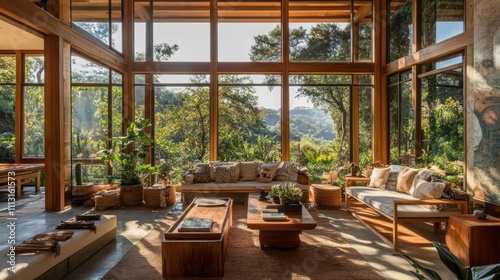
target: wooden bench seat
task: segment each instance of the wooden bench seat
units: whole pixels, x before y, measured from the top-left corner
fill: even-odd
[[[0,279],[17,279],[21,280],[30,279],[61,279],[107,244],[116,238],[116,232],[117,220],[115,215],[103,215],[100,221],[95,221],[96,229],[96,233],[90,230],[80,229],[75,229],[72,237],[68,240],[59,242],[60,248],[60,255],[56,256],[50,252],[41,252],[34,254],[15,254],[15,274],[8,270],[9,266],[7,252],[6,250],[0,252],[1,256],[0,261],[4,264],[3,268],[0,272]]]
[[[0,164],[0,189],[4,189],[9,188],[9,182],[15,182],[16,197],[21,197],[22,195],[23,179],[35,179],[35,188],[36,192],[40,191],[41,182],[40,175],[44,168],[44,164]]]

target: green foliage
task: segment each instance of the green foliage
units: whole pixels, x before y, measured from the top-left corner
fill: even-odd
[[[148,184],[145,181],[149,175],[157,173],[157,168],[144,162],[148,152],[152,146],[153,142],[149,135],[145,130],[145,128],[150,126],[150,120],[147,119],[140,122],[134,122],[130,123],[125,136],[115,137],[108,139],[115,146],[111,149],[106,149],[102,150],[97,153],[101,158],[105,164],[110,166],[116,170],[112,177],[121,179],[121,184],[125,185]]]
[[[295,186],[295,184],[288,182],[287,182],[283,184],[275,184],[271,186],[271,196],[279,198],[283,205],[284,204],[296,203],[301,200],[303,193],[301,189],[300,188]]]
[[[15,135],[11,132],[5,132],[1,134],[0,135],[0,158],[5,159],[3,160],[8,159],[8,161],[13,162],[14,162],[15,148]]]
[[[440,258],[444,265],[455,275],[458,280],[488,280],[497,279],[500,274],[500,264],[494,264],[482,266],[470,267],[466,266],[446,247],[442,244],[437,242],[432,242],[437,251]],[[422,266],[408,255],[401,253],[395,253],[394,255],[400,256],[411,264],[416,270],[415,272],[411,271],[412,274],[418,279],[440,280],[442,279],[436,271]]]

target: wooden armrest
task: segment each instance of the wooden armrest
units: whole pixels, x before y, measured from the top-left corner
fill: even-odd
[[[394,200],[393,203],[395,205],[425,205],[446,204],[458,204],[456,205],[462,204],[466,204],[467,200],[458,200],[438,199],[427,199],[425,200]]]

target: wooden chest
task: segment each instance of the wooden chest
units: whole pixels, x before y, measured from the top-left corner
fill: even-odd
[[[446,234],[446,243],[452,253],[456,256],[466,265],[471,267],[491,264],[500,263],[500,219],[489,216],[485,220],[478,219],[471,214],[465,215],[457,215],[449,217],[449,222]]]

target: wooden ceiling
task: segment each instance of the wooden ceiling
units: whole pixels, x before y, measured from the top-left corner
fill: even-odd
[[[271,0],[254,0],[250,1],[240,0],[221,0],[217,4],[219,22],[281,22],[281,1]],[[350,22],[351,6],[351,1],[297,1],[289,0],[289,12],[290,22]],[[210,22],[210,0],[155,0],[153,6],[153,16],[155,22]],[[72,0],[72,21],[104,21],[108,19],[109,13],[107,6],[108,0]],[[372,12],[372,0],[356,0],[353,8],[355,22],[371,22]],[[149,21],[149,0],[139,0],[134,3],[135,21]],[[120,11],[119,0],[113,0],[113,10]],[[112,16],[118,20],[119,13],[112,12]]]

